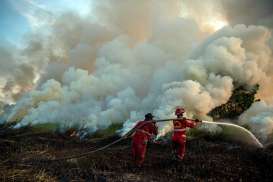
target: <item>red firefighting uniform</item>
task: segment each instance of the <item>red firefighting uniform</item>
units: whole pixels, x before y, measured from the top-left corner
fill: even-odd
[[[186,138],[186,128],[188,127],[193,128],[197,125],[196,124],[195,120],[193,120],[185,118],[180,118],[183,120],[173,120],[174,131],[173,133],[172,140],[174,148],[174,152],[175,152],[177,157],[182,160],[184,157],[185,152]]]
[[[136,126],[135,125],[136,130],[133,136],[132,141],[132,152],[133,158],[135,162],[138,166],[141,166],[144,161],[148,141],[150,140],[153,135],[157,135],[157,128],[155,124],[156,123],[149,122],[151,123],[145,123],[148,121],[139,121]]]

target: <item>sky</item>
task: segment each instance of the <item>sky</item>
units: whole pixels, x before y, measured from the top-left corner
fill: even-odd
[[[28,23],[26,18],[19,13],[12,5],[9,1],[10,0],[3,0],[1,1],[0,2],[0,25],[1,29],[0,30],[0,39],[12,42],[14,42],[18,41],[22,37],[24,33],[30,30],[30,27]]]
[[[90,0],[57,0],[59,1],[53,0],[45,0],[47,1],[41,0],[1,0],[0,3],[0,38],[1,42],[7,41],[18,46],[26,33],[43,26],[45,24],[50,22],[54,16],[52,14],[59,14],[65,11],[75,11],[81,14],[79,15],[84,15],[88,14],[90,5],[89,7]]]
[[[26,33],[37,29],[47,27],[43,25],[51,24],[57,16],[56,15],[69,11],[73,11],[82,16],[88,15],[91,11],[92,3],[100,1],[86,0],[0,0],[0,39],[2,43],[4,40],[12,43],[16,45],[20,45],[20,43]],[[211,19],[210,22],[202,20],[204,23],[204,27],[219,29],[224,26],[225,26],[227,21],[232,25],[244,23],[245,24],[253,24],[272,25],[272,11],[273,3],[269,0],[242,0],[238,1],[230,0],[218,0],[220,1],[207,0],[203,3],[199,3],[199,1],[188,1],[184,0],[184,4],[191,4],[180,13],[184,14],[194,9],[199,11],[199,8],[206,12],[209,8],[203,8],[204,4],[208,7],[212,4],[216,7],[219,2],[222,2],[223,9],[220,13],[224,13],[226,18],[224,19],[217,14],[218,8],[214,13],[215,19]],[[191,12],[190,16],[197,12]]]

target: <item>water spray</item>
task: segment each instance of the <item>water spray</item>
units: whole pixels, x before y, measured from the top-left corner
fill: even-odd
[[[232,123],[222,122],[203,121],[202,122],[201,124],[213,125],[217,124],[216,125],[222,128],[222,132],[221,134],[223,138],[228,140],[235,141],[252,146],[258,147],[259,148],[263,148],[263,144],[255,137],[255,135],[245,128],[238,125]],[[179,120],[179,118],[173,118],[171,119],[166,119],[158,120],[154,120],[154,122],[162,122],[175,120]]]
[[[203,121],[200,123],[205,124],[216,124],[221,127],[222,127],[225,132],[223,132],[223,136],[228,139],[229,139],[243,143],[260,148],[263,148],[263,146],[255,136],[248,130],[242,127],[235,124],[223,122],[217,122]],[[75,159],[82,158],[99,151],[102,151],[132,136],[133,134],[138,128],[134,127],[124,135],[118,139],[106,145],[101,147],[94,150],[88,151],[87,152],[69,156],[47,160],[45,161],[53,161],[51,162],[57,161]],[[168,119],[151,120],[144,123],[140,126],[138,127],[140,128],[149,123],[156,123],[169,121],[176,120],[180,120],[180,118],[172,118]]]

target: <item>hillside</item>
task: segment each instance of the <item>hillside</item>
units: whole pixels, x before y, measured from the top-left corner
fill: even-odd
[[[118,137],[96,138],[91,138],[81,141],[75,136],[45,133],[38,133],[28,132],[29,129],[21,129],[8,134],[1,132],[0,147],[0,181],[91,181],[109,182],[120,181],[163,181],[224,181],[271,181],[273,168],[273,150],[269,148],[265,149],[253,149],[215,139],[203,138],[188,141],[186,157],[183,162],[177,162],[172,160],[170,144],[166,143],[158,144],[150,144],[145,163],[142,169],[136,168],[131,161],[130,141],[126,140],[108,149],[88,156],[84,158],[64,161],[44,161],[44,159],[50,159],[77,154],[91,150],[109,143]]]
[[[121,181],[184,181],[271,181],[273,168],[273,147],[268,147],[265,149],[258,149],[248,148],[239,144],[222,141],[216,138],[199,138],[188,141],[186,159],[182,162],[177,162],[172,159],[171,146],[169,142],[158,144],[150,144],[144,166],[140,169],[136,168],[131,161],[130,140],[128,139],[103,151],[78,159],[55,161],[49,161],[52,159],[83,153],[97,148],[117,139],[119,137],[109,135],[121,126],[115,125],[111,126],[109,130],[97,132],[93,135],[83,139],[76,135],[72,129],[63,134],[53,133],[46,131],[34,129],[29,127],[13,130],[6,125],[1,125],[0,130],[0,181],[90,181]],[[260,86],[256,85],[252,87],[240,87],[235,89],[231,97],[228,102],[212,110],[210,114],[214,119],[229,118],[233,118],[238,116],[249,107],[255,100],[255,94]]]

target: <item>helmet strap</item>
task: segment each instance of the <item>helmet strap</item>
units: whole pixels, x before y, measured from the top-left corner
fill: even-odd
[[[178,115],[177,114],[177,118],[182,118],[183,117],[183,113]]]

